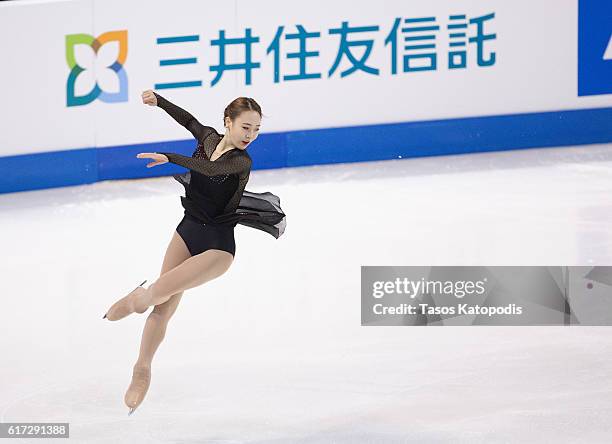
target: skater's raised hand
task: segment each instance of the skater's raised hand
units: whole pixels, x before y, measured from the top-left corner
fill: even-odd
[[[147,104],[151,106],[157,106],[157,99],[153,91],[151,90],[144,90],[142,94],[142,99],[144,104]]]
[[[152,162],[146,165],[147,169],[148,168],[166,163],[169,161],[167,157],[165,155],[156,153],[140,153],[135,157],[140,158],[149,158],[154,160],[156,162]]]

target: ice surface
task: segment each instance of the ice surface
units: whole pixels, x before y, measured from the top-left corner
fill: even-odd
[[[231,269],[222,277],[185,293],[153,363],[152,384],[144,403],[129,417],[123,399],[137,354],[146,313],[111,323],[101,318],[111,304],[145,279],[155,280],[172,233],[182,216],[179,198],[182,187],[170,177],[104,182],[91,185],[0,195],[0,224],[2,308],[0,312],[0,422],[70,422],[71,442],[104,443],[252,443],[609,442],[612,425],[612,329],[601,327],[360,327],[360,265],[612,265],[612,145],[587,146],[321,166],[253,172],[247,190],[279,194],[289,224],[279,241],[265,233],[241,226],[236,229],[237,254]]]

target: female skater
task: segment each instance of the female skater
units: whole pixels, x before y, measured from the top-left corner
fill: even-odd
[[[278,238],[285,229],[285,218],[278,197],[271,193],[253,193],[245,190],[251,167],[251,159],[245,148],[257,138],[262,116],[261,108],[252,98],[240,97],[231,102],[224,111],[225,136],[219,135],[213,127],[204,126],[190,114],[151,90],[142,92],[143,103],[161,108],[193,134],[197,141],[197,146],[191,158],[174,153],[140,153],[135,157],[154,159],[147,168],[169,162],[189,168],[187,173],[173,176],[185,187],[185,197],[181,197],[184,214],[166,250],[159,278],[146,289],[141,285],[111,306],[104,317],[112,321],[121,319],[134,312],[143,313],[151,306],[155,306],[146,321],[142,337],[139,356],[133,368],[132,380],[124,398],[130,415],[142,402],[149,387],[153,356],[164,337],[169,320],[175,311],[184,291],[221,276],[232,264],[235,253],[234,228],[237,223],[263,230]]]

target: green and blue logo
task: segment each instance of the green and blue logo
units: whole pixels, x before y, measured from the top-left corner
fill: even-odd
[[[76,34],[66,35],[66,59],[70,72],[67,80],[66,99],[67,106],[82,106],[90,103],[97,99],[107,103],[127,102],[128,98],[128,86],[127,75],[124,67],[127,56],[127,30],[105,32],[96,38],[87,34]],[[114,72],[118,81],[118,92],[106,92],[99,86],[95,66],[100,62],[108,70]],[[115,60],[108,61],[99,61],[100,53],[105,52],[101,49],[106,43],[117,42],[119,50]],[[77,79],[86,72],[91,78],[89,91],[85,94],[77,95],[76,91]],[[89,64],[82,60],[80,66],[77,60],[75,48],[79,45],[86,45],[92,49]]]

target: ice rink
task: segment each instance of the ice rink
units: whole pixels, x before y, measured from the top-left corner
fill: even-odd
[[[184,188],[170,177],[102,182],[88,185],[0,195],[2,262],[0,422],[70,422],[70,442],[95,443],[403,443],[610,442],[612,427],[612,327],[361,327],[360,322],[360,265],[612,265],[612,148],[609,144],[254,171],[246,190],[277,193],[287,217],[287,229],[280,239],[240,225],[236,229],[237,258],[224,276],[185,293],[153,362],[151,386],[143,403],[129,418],[123,400],[137,355],[146,314],[134,314],[116,323],[101,319],[110,305],[147,278],[149,285],[158,275],[166,247],[183,213],[179,198]]]

